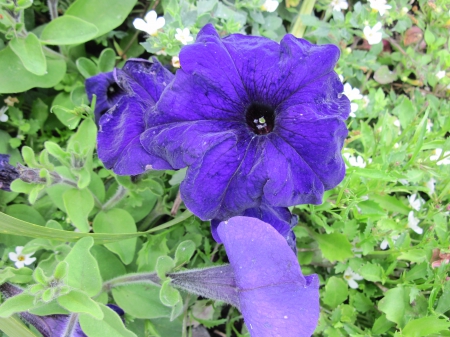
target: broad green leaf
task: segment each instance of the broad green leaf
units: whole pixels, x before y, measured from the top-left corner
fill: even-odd
[[[0,330],[4,332],[8,337],[38,337],[26,327],[19,318],[12,316],[14,317],[4,318],[0,318]]]
[[[438,301],[437,306],[435,311],[439,313],[445,314],[446,312],[450,310],[450,282],[446,282],[441,296],[440,297]]]
[[[428,336],[435,333],[439,333],[441,331],[450,329],[450,322],[447,320],[438,318],[437,316],[430,316],[428,317],[424,317],[417,319],[412,320],[408,322],[402,331],[402,336],[407,337],[417,337]]]
[[[48,88],[55,86],[62,79],[66,72],[66,63],[62,58],[46,53],[47,73],[41,76],[36,75],[28,71],[23,65],[19,57],[14,53],[9,45],[0,51],[0,78],[9,80],[4,80],[0,81],[0,94],[5,93],[16,93],[25,91],[35,87]]]
[[[15,204],[8,206],[5,211],[5,213],[13,217],[15,217],[24,221],[31,221],[36,224],[40,226],[45,226],[46,221],[38,211],[30,206],[23,204]]]
[[[95,233],[136,233],[137,231],[135,222],[131,215],[127,212],[125,210],[116,208],[109,211],[102,211],[98,213],[93,222],[93,228]],[[123,263],[127,265],[133,261],[136,246],[137,238],[132,238],[118,242],[107,244],[104,246],[119,256]]]
[[[366,264],[362,266],[359,270],[359,272],[363,278],[369,281],[376,282],[378,282],[382,280],[383,276],[383,269],[380,265],[371,263],[366,263]]]
[[[1,304],[0,309],[0,317],[6,318],[10,316],[15,313],[26,311],[34,307],[34,296],[25,293],[21,293],[21,294],[11,297],[7,299]]]
[[[75,129],[78,125],[81,119],[77,116],[69,111],[74,109],[76,107],[71,100],[70,95],[65,92],[61,92],[55,97],[52,103],[52,111],[62,123],[70,129]]]
[[[45,75],[47,72],[47,62],[40,42],[36,35],[30,32],[26,37],[15,37],[11,40],[9,45],[14,52],[20,59],[25,68],[32,73],[39,76]]]
[[[352,247],[347,238],[343,234],[337,233],[333,233],[329,234],[314,234],[313,237],[317,242],[322,253],[325,258],[331,261],[342,261],[353,256],[351,249]]]
[[[81,149],[85,152],[88,151],[92,151],[95,147],[96,142],[97,128],[94,121],[91,119],[85,119],[80,125],[76,132],[70,139],[67,145],[67,150],[76,152],[77,148]]]
[[[108,307],[99,303],[98,305],[103,313],[103,319],[99,321],[92,317],[88,315],[84,314],[80,314],[79,318],[79,322],[84,333],[85,333],[90,337],[118,336],[125,337],[137,337],[134,333],[126,329],[121,319],[118,314]]]
[[[390,71],[388,67],[384,65],[380,67],[376,70],[374,74],[374,78],[378,83],[382,84],[386,84],[394,82],[397,78],[398,77],[396,73],[397,72]]]
[[[73,290],[66,294],[57,298],[57,302],[64,308],[71,312],[78,313],[85,313],[90,315],[96,319],[99,320],[103,319],[103,312],[100,307],[98,303],[94,301],[88,296],[84,292],[77,290]]]
[[[96,37],[106,34],[123,23],[133,8],[137,1],[138,0],[110,0],[106,1],[102,0],[77,0],[69,7],[65,13],[65,16],[70,15],[79,18],[96,26],[98,31]]]
[[[404,252],[400,254],[397,258],[397,259],[402,260],[407,260],[412,262],[419,263],[423,262],[427,260],[427,255],[425,250],[423,249],[411,249],[409,250]]]
[[[100,245],[96,245],[91,248],[91,253],[98,262],[99,269],[103,280],[110,280],[116,277],[126,274],[126,270],[123,264],[117,256],[108,250],[104,247]]]
[[[398,287],[389,290],[384,294],[384,298],[378,303],[378,308],[386,314],[386,318],[391,321],[396,323],[401,326],[405,324],[407,319],[408,313],[412,311],[410,304],[410,290],[404,287]]]
[[[96,37],[99,31],[95,25],[78,17],[72,16],[66,11],[65,15],[55,19],[46,25],[41,35],[41,41],[46,44],[55,45],[68,45],[84,43]]]
[[[187,263],[195,252],[196,247],[194,242],[190,240],[186,240],[186,241],[181,242],[178,246],[175,253],[175,262],[176,266],[178,266]]]
[[[162,280],[166,279],[166,274],[170,271],[174,269],[175,265],[174,261],[171,257],[167,256],[161,256],[157,259],[156,266],[156,270],[158,277]]]
[[[75,189],[70,189],[63,194],[63,199],[66,211],[68,215],[74,226],[82,232],[88,233],[90,229],[89,226],[88,217],[90,213],[94,207],[94,200],[92,195],[90,191],[86,189],[81,190]]]
[[[335,308],[346,300],[348,296],[348,286],[346,282],[340,278],[333,276],[329,278],[326,284],[324,293],[323,298],[324,303],[334,309]]]
[[[396,324],[390,321],[386,318],[386,315],[382,314],[379,318],[375,320],[372,330],[373,334],[377,335],[381,335],[383,334],[394,326]]]
[[[159,298],[160,287],[151,285],[136,285],[131,285],[118,287],[111,290],[115,301],[125,312],[137,318],[150,319],[161,317],[170,317],[171,312],[171,308],[162,304]]]
[[[29,268],[25,267],[18,269],[11,267],[6,267],[0,271],[0,284],[4,283],[4,282],[8,281],[12,283],[18,283],[20,284],[25,283],[29,283],[31,282],[33,278],[32,279],[33,270]]]
[[[102,287],[102,280],[97,262],[90,252],[90,248],[94,245],[94,240],[91,238],[83,238],[74,245],[71,251],[67,256],[64,261],[68,263],[68,273],[66,282],[69,286],[86,292],[90,297],[98,294]]]
[[[171,279],[166,279],[168,280],[164,281],[160,289],[160,293],[159,296],[162,303],[167,306],[172,307],[176,305],[181,300],[181,296],[178,290],[174,288],[170,285]]]
[[[89,78],[96,75],[99,71],[96,64],[92,61],[89,59],[85,57],[81,57],[76,61],[76,65],[81,74],[86,78]]]
[[[115,61],[116,55],[116,54],[114,50],[110,48],[105,48],[100,55],[98,62],[98,68],[100,72],[108,72],[112,71],[115,65],[116,59]]]
[[[109,234],[76,233],[78,232],[59,230],[35,225],[9,216],[1,212],[0,213],[0,234],[10,234],[15,236],[48,239],[66,242],[75,242],[85,237],[89,237],[94,239],[96,244],[102,244],[120,241],[126,239],[142,236],[146,236],[151,233],[173,226],[189,218],[193,214],[189,211],[185,211],[180,216],[161,225],[144,232],[133,233]]]

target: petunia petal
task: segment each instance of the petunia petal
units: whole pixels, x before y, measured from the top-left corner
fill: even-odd
[[[257,219],[245,217],[235,217],[219,225],[218,232],[223,241],[228,256],[236,277],[236,284],[240,291],[240,308],[251,336],[266,337],[289,337],[310,336],[316,327],[319,315],[319,295],[318,291],[319,283],[316,275],[304,277],[301,272],[296,255],[292,251],[282,236],[270,225]]]
[[[154,162],[154,158],[143,149],[139,138],[141,134],[145,129],[144,114],[147,108],[145,104],[139,100],[123,97],[120,102],[101,117],[99,125],[100,126],[97,138],[98,146],[98,155],[104,164],[106,168],[111,169],[117,174],[128,175],[135,175],[145,172],[147,166]]]

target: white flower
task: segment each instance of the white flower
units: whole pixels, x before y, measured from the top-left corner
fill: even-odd
[[[431,120],[429,119],[427,119],[427,127],[426,125],[427,132],[431,132],[432,130],[433,124]]]
[[[395,149],[397,149],[401,146],[400,145],[399,143],[395,143],[394,146]]]
[[[426,187],[429,189],[430,193],[430,194],[434,194],[435,190],[435,186],[436,180],[433,178],[430,179],[430,180],[426,182]]]
[[[373,28],[369,27],[371,26],[366,26],[363,30],[364,35],[366,39],[370,45],[374,45],[380,43],[382,39],[382,34],[381,30],[382,26],[381,22],[377,22]]]
[[[354,289],[357,289],[359,286],[357,282],[355,281],[362,280],[363,280],[363,277],[360,275],[356,273],[349,267],[348,267],[344,273],[344,278],[347,282],[350,287]]]
[[[347,97],[350,101],[362,99],[363,97],[360,92],[361,91],[357,88],[352,88],[350,84],[346,83],[345,85],[344,83],[344,90],[343,94],[347,96]],[[351,111],[350,116],[352,117],[356,117],[355,113],[358,109],[358,107],[359,107],[357,103],[352,103],[350,104],[351,108]]]
[[[419,219],[414,216],[414,212],[412,211],[410,211],[408,215],[408,227],[418,234],[423,234],[423,230],[422,228],[418,226],[418,224],[420,221]]]
[[[4,122],[8,121],[8,115],[6,115],[6,111],[7,111],[9,107],[7,106],[2,106],[4,107],[0,108],[0,122]]]
[[[161,28],[165,25],[165,21],[164,17],[157,17],[157,13],[153,10],[149,12],[148,12],[144,18],[144,20],[140,18],[135,19],[133,22],[134,27],[139,30],[143,31],[149,34],[150,35],[155,35],[157,34],[157,30]]]
[[[23,246],[17,246],[15,249],[16,253],[12,252],[11,251],[8,255],[10,260],[14,262],[15,262],[15,266],[19,269],[24,267],[25,265],[29,265],[33,263],[36,259],[35,257],[30,257],[34,254],[22,254]]]
[[[370,102],[370,98],[369,100],[368,96],[364,96],[362,97],[363,103],[363,107],[366,108]]]
[[[175,34],[175,39],[176,39],[182,43],[183,45],[187,45],[187,43],[193,41],[193,37],[190,35],[190,31],[189,28],[184,28],[183,30],[179,28],[176,29],[177,34]]]
[[[409,181],[405,179],[399,179],[398,181],[403,185],[409,185]]]
[[[450,151],[446,151],[443,155],[443,157],[448,157],[438,161],[436,164],[439,165],[450,165]],[[435,161],[439,159],[440,158],[443,151],[441,148],[436,148],[434,152],[435,154],[431,156],[430,155],[430,160]]]
[[[162,49],[156,52],[155,54],[158,55],[167,56],[167,53],[165,49],[163,47]]]
[[[415,193],[410,196],[407,197],[408,200],[410,205],[414,210],[419,211],[420,211],[421,207],[424,203],[424,202],[420,197],[420,196],[418,197],[416,193]]]
[[[360,155],[356,156],[356,157],[348,153],[345,153],[343,154],[351,166],[363,168],[366,167],[366,164],[364,160]]]
[[[378,11],[382,17],[385,14],[387,10],[392,8],[391,6],[386,4],[386,0],[369,0],[370,6],[373,10]]]
[[[380,247],[382,250],[386,250],[389,246],[389,241],[386,239],[385,239],[381,242]],[[401,236],[399,235],[393,235],[391,238],[392,241],[395,245],[396,240]]]
[[[435,76],[439,79],[437,80],[440,80],[446,76],[446,72],[443,70],[438,72],[437,72]]]
[[[274,12],[277,8],[279,4],[278,1],[274,0],[266,0],[264,4],[261,6],[261,10],[264,11],[270,12]]]
[[[348,2],[345,0],[332,0],[330,4],[330,5],[334,11],[339,11],[348,9]]]
[[[342,84],[344,81],[344,80],[343,76],[339,74],[338,76]]]
[[[176,68],[180,68],[181,67],[180,62],[180,60],[178,56],[173,56],[171,62],[172,60],[172,66]]]

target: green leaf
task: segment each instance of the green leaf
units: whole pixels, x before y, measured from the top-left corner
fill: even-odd
[[[136,225],[131,215],[123,209],[113,209],[109,211],[102,211],[98,213],[93,222],[93,228],[95,233],[136,233],[137,231]],[[115,243],[105,244],[105,247],[119,256],[123,263],[127,265],[133,261],[136,246],[137,238],[133,238],[131,239],[124,240]]]
[[[144,232],[133,233],[109,234],[102,234],[80,233],[49,228],[35,225],[12,217],[0,212],[0,234],[9,234],[17,236],[38,238],[56,240],[66,242],[74,242],[86,237],[94,238],[96,244],[102,244],[120,241],[125,239],[148,235],[149,234],[175,225],[189,218],[193,214],[189,211],[185,211],[178,217],[161,225]]]
[[[450,326],[450,322],[444,319],[440,319],[435,316],[430,316],[428,317],[424,317],[417,319],[412,320],[408,322],[402,331],[402,335],[405,337],[415,337],[428,336],[435,333],[439,333],[440,331],[447,330]]]
[[[402,260],[407,260],[412,262],[419,263],[423,262],[427,260],[427,255],[425,250],[423,249],[411,249],[408,251],[402,252],[397,258],[397,259]]]
[[[326,284],[324,293],[323,298],[324,303],[331,307],[333,309],[346,300],[348,296],[348,285],[345,281],[337,277],[333,276],[329,278]]]
[[[391,322],[392,321],[387,320],[386,315],[382,314],[379,318],[376,319],[372,328],[372,331],[374,335],[381,335],[383,334],[389,330],[394,326],[395,326],[395,323]]]
[[[84,314],[80,314],[79,318],[79,322],[84,333],[86,333],[90,337],[119,336],[124,337],[137,337],[134,333],[126,329],[121,319],[118,314],[108,307],[102,304],[98,304],[103,313],[103,319],[99,321],[88,315]]]
[[[116,59],[116,54],[114,50],[110,48],[105,48],[100,55],[98,63],[98,68],[100,72],[108,72],[112,71],[115,66]]]
[[[10,317],[8,318],[0,318],[0,330],[4,332],[8,337],[36,337],[36,335],[32,332],[16,317]]]
[[[171,313],[171,308],[162,304],[159,298],[160,287],[146,284],[147,285],[141,285],[130,285],[114,288],[112,290],[113,297],[117,304],[119,306],[128,314],[137,318],[146,319],[151,319],[161,317],[170,317]]]
[[[90,297],[98,294],[102,287],[102,280],[97,262],[90,252],[90,248],[94,245],[94,240],[88,237],[80,240],[75,244],[70,252],[66,257],[64,261],[68,263],[68,273],[66,282],[70,286],[86,292]]]
[[[440,297],[435,311],[439,313],[445,314],[446,312],[450,310],[450,282],[446,282],[441,296]]]
[[[55,114],[61,123],[62,123],[70,129],[75,129],[78,125],[81,119],[81,118],[70,112],[68,112],[76,107],[71,100],[70,95],[65,92],[61,92],[55,97],[52,103],[52,107],[51,111]]]
[[[171,281],[170,279],[166,279],[168,280],[164,281],[160,289],[159,297],[162,303],[168,307],[172,307],[176,305],[181,300],[181,296],[178,290],[174,288],[170,285]]]
[[[384,65],[380,67],[376,70],[374,74],[374,78],[378,83],[382,84],[386,84],[394,82],[397,78],[397,74],[394,72],[390,71],[388,67]]]
[[[409,289],[402,287],[399,287],[388,290],[384,295],[386,296],[379,302],[378,306],[379,310],[385,313],[387,319],[398,324],[398,325],[402,326],[406,323],[407,315],[411,310],[409,294],[410,293]]]
[[[85,313],[90,315],[96,319],[99,320],[103,319],[103,312],[100,307],[98,303],[94,301],[87,295],[83,291],[73,290],[67,294],[57,298],[57,302],[64,308],[71,312],[78,313]]]
[[[63,194],[63,199],[66,210],[68,215],[74,226],[82,232],[88,233],[90,229],[89,226],[88,217],[90,213],[94,207],[94,199],[90,191],[86,189],[81,190],[75,189],[70,189]]]
[[[47,70],[47,74],[40,76],[36,75],[30,72],[25,68],[20,59],[12,50],[9,45],[0,51],[0,78],[9,80],[5,81],[0,81],[0,94],[5,93],[16,93],[25,91],[35,87],[48,88],[55,86],[62,79],[66,72],[66,64],[62,57],[49,56],[49,54],[46,54]]]
[[[80,125],[76,133],[72,136],[68,142],[67,149],[68,151],[72,150],[72,151],[76,152],[77,148],[82,149],[84,153],[87,151],[91,151],[95,148],[97,132],[97,128],[94,121],[91,119],[85,119]]]
[[[26,311],[34,307],[34,296],[24,293],[20,294],[9,298],[4,301],[0,307],[0,317],[6,318],[10,316],[15,313]]]
[[[39,76],[45,75],[47,72],[47,62],[40,42],[36,35],[32,33],[28,33],[27,37],[15,37],[10,41],[9,45],[14,52],[20,59],[25,68],[32,73]]]
[[[317,242],[322,253],[325,258],[331,261],[342,261],[353,256],[351,249],[352,247],[345,235],[339,233],[323,234],[324,235],[314,233],[313,236]]]
[[[166,279],[166,275],[169,271],[173,270],[175,266],[175,262],[174,261],[171,257],[167,256],[160,256],[157,260],[156,266],[156,270],[158,277],[162,280]]]
[[[61,261],[56,267],[54,272],[53,275],[56,279],[61,280],[65,278],[67,276],[68,272],[68,266],[67,262],[63,261]]]
[[[94,62],[87,58],[83,57],[81,57],[76,61],[76,65],[81,74],[86,78],[89,78],[98,74],[99,70]]]
[[[40,226],[44,226],[46,222],[45,220],[39,212],[35,209],[30,206],[23,204],[15,204],[8,206],[5,211],[5,213],[9,215],[20,219],[26,221],[32,221],[38,225]]]
[[[188,262],[194,253],[196,248],[195,244],[194,242],[190,240],[186,240],[186,241],[181,242],[178,246],[175,253],[175,265],[178,266],[182,265]]]
[[[11,267],[7,267],[0,271],[0,284],[4,283],[4,282],[8,281],[12,283],[29,283],[32,281],[33,277],[32,278],[33,271],[32,269],[25,267],[18,269]]]
[[[69,7],[65,13],[65,16],[70,15],[79,18],[96,26],[98,31],[96,37],[106,34],[123,23],[133,8],[137,1],[138,0],[110,0],[106,1],[102,0],[77,0]]]
[[[72,16],[66,11],[65,15],[55,19],[46,25],[41,35],[41,41],[46,44],[55,45],[68,45],[84,43],[98,36],[99,31],[95,25],[75,16]]]
[[[362,266],[359,270],[359,272],[363,278],[369,281],[376,282],[378,282],[382,280],[384,271],[383,272],[383,268],[379,265],[378,264],[366,263],[366,264]]]

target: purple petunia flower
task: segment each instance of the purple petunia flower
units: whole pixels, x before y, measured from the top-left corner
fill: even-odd
[[[140,136],[147,126],[145,117],[154,106],[162,92],[174,76],[155,59],[151,61],[140,59],[130,59],[125,64],[123,69],[114,69],[114,79],[123,94],[114,106],[105,113],[99,121],[98,144],[98,155],[106,167],[121,175],[134,175],[142,173],[148,169],[155,159],[145,151],[140,142]]]
[[[9,164],[9,157],[11,156],[4,154],[0,154],[0,189],[3,190],[7,191],[11,191],[10,188],[11,183],[16,179],[19,178],[20,175],[17,169],[13,166]]]
[[[288,208],[282,207],[270,207],[266,205],[262,205],[258,208],[254,208],[248,209],[243,212],[242,216],[250,217],[262,220],[263,222],[271,224],[287,241],[292,250],[296,253],[296,242],[295,235],[291,229],[296,226],[298,222],[298,216],[290,212]],[[211,231],[213,238],[219,243],[223,243],[217,231],[217,229],[221,221],[217,219],[211,220]]]
[[[262,205],[269,207],[285,207],[305,203],[320,204],[324,191],[335,187],[344,178],[345,166],[340,153],[347,131],[344,121],[350,112],[350,101],[342,94],[343,86],[333,69],[339,57],[339,49],[333,45],[318,46],[288,34],[279,44],[266,38],[236,34],[221,39],[212,25],[208,24],[200,31],[194,44],[183,47],[180,55],[181,67],[174,80],[157,103],[155,111],[146,114],[146,129],[141,138],[142,146],[153,156],[152,169],[179,169],[188,166],[186,177],[180,187],[182,198],[188,208],[203,220],[217,219],[224,220],[250,209],[257,209]]]
[[[77,319],[73,323],[71,320],[74,316],[71,315],[57,314],[45,316],[38,316],[27,312],[23,312],[18,315],[29,324],[34,326],[44,337],[62,337],[66,336],[77,337],[87,337],[87,335],[83,332]],[[9,298],[17,295],[23,292],[22,289],[9,283],[0,284],[0,290],[4,297]],[[117,313],[121,318],[125,313],[119,306],[112,304],[107,304],[108,307]]]
[[[311,336],[317,325],[319,314],[319,281],[317,275],[303,276],[297,258],[281,235],[270,225],[257,219],[238,216],[221,223],[218,228],[218,233],[223,241],[231,265],[197,270],[185,271],[167,275],[171,278],[174,286],[196,294],[224,301],[238,307],[242,313],[251,337],[300,337]]]
[[[95,120],[97,124],[101,117],[105,112],[116,104],[121,97],[125,94],[123,90],[119,87],[114,78],[113,72],[108,72],[106,73],[101,73],[90,78],[86,79],[85,83],[86,91],[89,101],[92,101],[93,95],[95,94],[97,98],[96,103],[94,114],[95,114]]]

